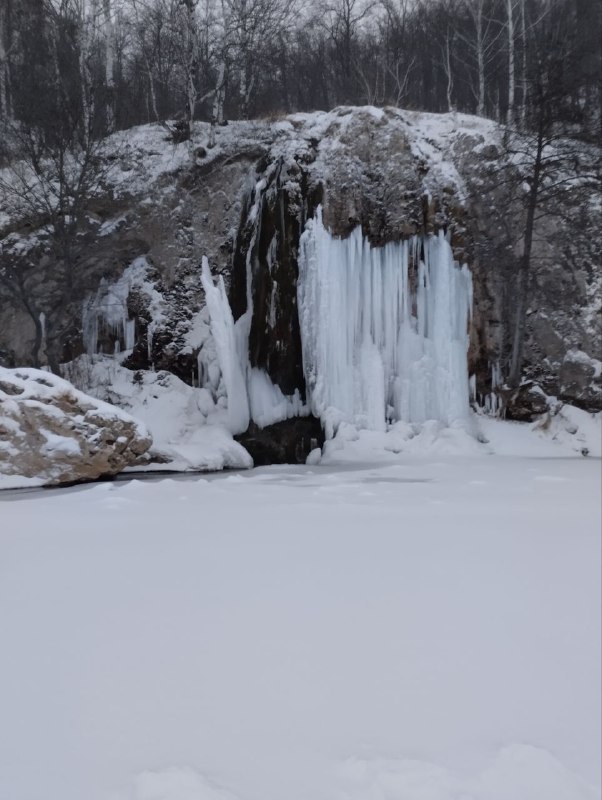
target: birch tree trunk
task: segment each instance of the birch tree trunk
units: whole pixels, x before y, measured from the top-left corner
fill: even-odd
[[[526,119],[527,78],[527,34],[525,8],[525,0],[520,0],[521,30],[522,50],[521,79],[521,97],[520,116],[521,126],[524,130]]]
[[[116,100],[114,71],[116,44],[115,39],[115,28],[112,16],[111,0],[103,0],[104,33],[105,41],[105,79],[107,96],[106,99],[106,118],[107,132],[112,133],[115,129],[115,100]]]
[[[197,36],[195,12],[196,6],[196,0],[182,0],[186,10],[185,36],[186,40],[186,121],[188,128],[188,139],[191,136],[197,98],[196,80],[198,67]]]
[[[513,8],[514,0],[506,0],[507,25],[508,43],[508,99],[507,116],[506,121],[508,126],[512,126],[514,122],[515,92],[515,57],[514,34],[514,29]]]
[[[225,86],[226,64],[225,58],[223,57],[219,67],[213,103],[210,133],[209,140],[209,147],[215,147],[215,140],[216,126],[223,124],[223,112],[225,96]]]
[[[448,29],[446,33],[444,56],[444,69],[446,76],[446,89],[447,111],[450,112],[453,110],[452,96],[453,84],[453,77],[451,65],[451,53],[450,34]]]
[[[12,112],[10,104],[9,89],[9,56],[10,48],[6,41],[6,28],[3,9],[0,7],[0,117],[3,117],[6,122],[12,119]]]
[[[82,114],[83,145],[84,149],[88,148],[92,132],[93,106],[92,81],[89,62],[91,57],[91,24],[86,3],[83,1],[81,9],[80,29],[78,38],[79,52],[79,62]]]
[[[483,4],[482,0],[476,0],[475,14],[476,34],[477,65],[478,69],[478,93],[477,116],[485,116],[485,54],[484,50],[485,46],[484,40],[483,21]]]

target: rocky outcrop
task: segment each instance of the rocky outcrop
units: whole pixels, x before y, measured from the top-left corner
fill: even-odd
[[[247,276],[250,271],[253,314],[249,345],[251,364],[265,370],[286,394],[304,388],[296,298],[298,241],[308,219],[321,204],[325,224],[333,234],[345,239],[358,225],[374,247],[413,236],[427,236],[442,229],[449,235],[456,260],[469,264],[473,276],[474,298],[468,371],[475,376],[476,396],[498,393],[498,404],[506,400],[503,387],[511,346],[524,209],[515,189],[523,180],[505,148],[501,127],[490,121],[459,115],[433,115],[404,112],[396,109],[342,108],[327,114],[295,115],[280,123],[279,132],[265,157],[257,164],[253,184],[246,196],[232,265],[231,298],[235,318],[247,309]],[[596,205],[577,184],[540,205],[532,264],[532,282],[524,365],[525,379],[537,381],[548,394],[592,410],[602,408],[602,392],[598,375],[585,362],[602,349],[602,323],[597,305],[599,251],[602,241],[596,222]],[[576,155],[587,163],[596,155],[576,144]],[[577,362],[570,352],[585,350]]]
[[[23,368],[12,370],[0,368],[0,475],[10,475],[41,479],[46,484],[55,484],[96,479],[101,476],[113,475],[136,461],[151,446],[151,439],[143,425],[119,409],[81,393],[66,381],[44,371]]]
[[[572,348],[565,353],[559,370],[560,392],[560,397],[570,396],[573,400],[573,404],[586,409],[597,406],[602,390],[602,362],[590,356],[580,349]]]
[[[498,393],[502,402],[502,411],[506,419],[523,422],[531,422],[547,412],[549,405],[549,399],[541,387],[532,381],[527,380],[522,382],[520,386],[514,389],[499,389]]]
[[[119,360],[132,370],[166,370],[192,386],[205,386],[217,402],[224,394],[209,329],[200,277],[200,257],[207,255],[213,273],[224,277],[235,319],[254,306],[248,342],[251,366],[264,370],[285,395],[305,394],[296,293],[299,241],[308,219],[322,206],[324,223],[334,235],[345,237],[358,225],[374,245],[446,230],[457,260],[469,264],[474,280],[474,306],[469,363],[478,399],[496,393],[504,401],[503,383],[509,357],[524,210],[520,195],[521,181],[504,149],[503,130],[494,122],[464,115],[433,115],[388,108],[340,108],[328,113],[298,114],[275,121],[235,122],[218,131],[216,148],[207,147],[209,126],[197,123],[191,146],[168,144],[159,125],[118,133],[108,142],[112,160],[103,196],[95,199],[88,224],[76,249],[76,281],[66,294],[57,276],[46,229],[27,229],[17,211],[1,207],[0,264],[17,265],[17,284],[0,283],[0,362],[6,366],[70,362],[86,351],[81,308],[104,281],[108,296],[136,260],[144,256],[144,272],[126,290],[124,312],[133,329],[133,348],[111,317],[99,328],[98,347],[106,354],[128,350]],[[536,225],[524,367],[525,379],[537,383],[544,393],[591,410],[602,408],[602,391],[597,363],[602,347],[599,258],[602,244],[597,200],[579,190],[578,182],[545,204]],[[540,396],[520,392],[512,404],[521,419],[533,414]],[[575,159],[594,164],[600,151],[576,144]]]

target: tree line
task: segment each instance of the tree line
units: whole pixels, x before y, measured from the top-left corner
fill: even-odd
[[[572,132],[593,140],[601,137],[601,0],[0,0],[0,121],[45,130],[51,135],[79,134],[94,137],[147,122],[171,120],[173,135],[186,139],[193,119],[204,119],[217,125],[229,118],[251,118],[290,112],[327,109],[344,104],[390,105],[435,112],[455,110],[493,118],[514,126],[533,127],[533,104],[542,81],[555,85],[554,118],[572,127]]]

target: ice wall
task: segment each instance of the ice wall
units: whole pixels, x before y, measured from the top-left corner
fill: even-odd
[[[218,278],[217,286],[214,284],[207,258],[203,257],[201,278],[210,317],[211,328],[228,402],[228,428],[233,434],[242,433],[247,429],[251,420],[261,428],[288,418],[307,415],[309,410],[302,400],[298,390],[291,396],[284,395],[280,388],[273,383],[265,371],[251,366],[249,360],[249,331],[253,308],[249,288],[247,312],[235,322],[231,311],[222,276]]]
[[[207,258],[203,257],[201,278],[210,315],[211,328],[228,399],[228,427],[233,434],[242,433],[247,429],[250,419],[249,403],[245,378],[246,368],[246,354],[242,354],[237,344],[236,329],[223,280],[220,275],[217,286],[214,285]]]
[[[114,284],[110,284],[103,278],[96,293],[87,297],[83,305],[82,316],[82,326],[84,346],[88,355],[95,355],[99,350],[98,344],[101,330],[106,331],[114,341],[114,352],[118,353],[122,349],[129,350],[134,347],[135,337],[135,320],[129,319],[127,304],[127,300],[130,289],[130,283],[127,276],[123,276]]]
[[[96,292],[87,296],[82,306],[82,321],[83,341],[86,352],[92,356],[99,352],[101,342],[108,338],[113,340],[112,353],[117,354],[123,351],[130,351],[135,347],[137,337],[136,320],[129,317],[128,298],[131,291],[135,288],[144,295],[150,319],[147,324],[147,342],[149,363],[151,359],[152,337],[155,330],[165,319],[163,312],[163,299],[147,276],[149,265],[145,257],[139,257],[130,264],[116,282],[110,284],[103,277]]]
[[[432,419],[448,424],[467,418],[469,410],[469,383],[467,369],[468,329],[472,304],[472,280],[468,268],[456,265],[450,245],[443,234],[372,248],[359,227],[345,240],[332,237],[323,224],[320,208],[315,219],[309,221],[300,241],[298,303],[305,375],[312,411],[325,421],[341,418],[371,429],[384,429],[388,421],[422,422]]]

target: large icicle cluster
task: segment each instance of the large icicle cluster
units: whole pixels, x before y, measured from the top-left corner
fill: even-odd
[[[116,283],[110,284],[103,278],[96,293],[88,297],[83,305],[82,325],[84,346],[88,355],[95,355],[99,350],[99,341],[101,330],[106,330],[114,341],[114,352],[119,353],[122,349],[130,350],[134,347],[135,339],[135,320],[129,318],[127,304],[127,300],[130,289],[130,282],[127,276],[122,276]]]
[[[102,342],[108,339],[113,341],[111,352],[116,355],[123,351],[130,351],[135,347],[137,337],[136,320],[129,317],[128,300],[131,290],[136,289],[144,295],[150,319],[147,323],[146,334],[149,362],[151,358],[153,332],[165,318],[163,311],[163,299],[148,276],[149,264],[145,256],[135,258],[115,283],[109,283],[106,279],[102,279],[96,292],[87,296],[83,304],[82,318],[83,341],[86,352],[91,356],[102,351]]]
[[[207,258],[203,256],[201,278],[211,321],[211,328],[228,400],[228,427],[232,433],[242,433],[248,428],[250,415],[245,376],[245,366],[236,339],[236,327],[228,300],[223,278],[219,277],[217,286],[214,285]]]
[[[292,396],[284,395],[280,388],[273,383],[265,371],[251,366],[249,362],[248,345],[252,308],[249,289],[248,298],[249,306],[246,313],[234,322],[222,276],[215,286],[213,280],[207,258],[203,257],[201,278],[211,319],[211,327],[228,401],[228,427],[233,434],[245,432],[251,420],[261,428],[288,418],[307,415],[309,410],[303,403],[298,389]]]
[[[305,375],[312,411],[325,421],[343,419],[371,429],[384,430],[388,421],[422,422],[432,419],[448,424],[467,418],[469,407],[469,390],[467,368],[468,326],[472,303],[472,277],[467,267],[458,268],[444,234],[373,247],[358,228],[345,240],[334,238],[324,226],[320,208],[315,219],[309,221],[300,241],[298,300]]]

